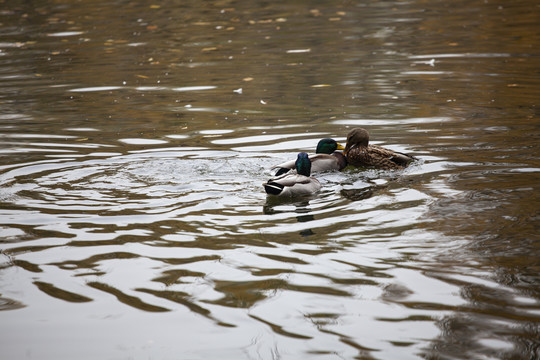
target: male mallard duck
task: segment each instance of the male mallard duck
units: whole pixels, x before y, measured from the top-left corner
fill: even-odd
[[[342,150],[345,148],[333,139],[329,138],[324,138],[319,141],[316,150],[316,154],[309,155],[309,159],[311,162],[311,168],[312,172],[317,172],[337,170],[341,170],[347,166],[347,161],[341,152],[336,152],[336,150]],[[290,170],[295,168],[295,160],[292,160],[272,167],[272,169],[277,168],[276,176],[286,173]]]
[[[273,178],[264,183],[263,184],[266,193],[270,195],[283,196],[295,196],[312,194],[320,190],[321,186],[318,180],[310,176],[311,170],[311,161],[306,153],[301,152],[298,155],[296,162],[295,161],[296,174],[284,174],[278,177]]]
[[[369,134],[364,128],[354,128],[347,134],[347,141],[344,153],[349,164],[354,166],[369,167],[374,167],[382,169],[402,169],[408,165],[411,162],[416,159],[414,156],[397,152],[375,145],[369,145]]]

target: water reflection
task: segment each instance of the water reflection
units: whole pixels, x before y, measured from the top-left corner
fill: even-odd
[[[263,213],[267,215],[295,212],[297,214],[296,218],[298,222],[303,223],[315,220],[315,218],[309,205],[309,201],[304,196],[301,200],[295,199],[286,199],[268,196],[265,204],[263,207]],[[305,237],[315,235],[315,234],[311,229],[307,228],[300,231],[299,234]],[[315,195],[307,197],[315,198]],[[294,210],[290,208],[294,206]]]
[[[538,31],[533,2],[502,3],[366,2],[356,4],[325,1],[308,5],[296,2],[257,4],[226,1],[167,3],[100,1],[83,4],[14,2],[6,3],[0,14],[0,301],[3,355],[7,358],[139,357],[176,358],[180,347],[187,358],[353,358],[538,358],[539,312],[538,267],[538,191],[540,164],[533,150],[538,140],[538,77]],[[416,155],[422,160],[400,172],[348,170],[317,175],[324,188],[314,197],[286,201],[267,198],[260,184],[268,178],[270,166],[313,148],[321,137],[343,140],[351,127],[367,127],[378,144]]]

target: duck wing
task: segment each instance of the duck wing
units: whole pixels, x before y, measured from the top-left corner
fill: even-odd
[[[347,163],[346,159],[341,152],[335,152],[332,154],[314,154],[308,155],[312,165],[311,172],[319,172],[336,170],[340,170],[346,167]],[[274,166],[270,169],[279,169],[274,176],[279,176],[287,173],[291,170],[295,168],[295,160],[291,160]]]
[[[268,180],[269,182],[263,183],[266,193],[273,195],[280,195],[291,196],[311,194],[320,190],[321,186],[318,180],[314,178],[296,174],[287,174]]]
[[[280,195],[295,197],[293,196],[300,196],[313,194],[317,192],[321,189],[321,185],[319,181],[312,177],[307,177],[301,182],[299,182],[290,187],[285,187]]]
[[[369,155],[369,165],[383,168],[396,169],[404,168],[405,167],[416,158],[407,154],[402,153],[393,151],[389,149],[375,145],[369,145],[368,149]]]
[[[312,164],[311,171],[313,172],[334,171],[338,171],[346,167],[347,163],[345,157],[339,152],[335,152],[332,154],[315,154],[312,156],[310,158]]]
[[[293,186],[296,184],[304,184],[310,182],[311,177],[306,177],[308,176],[300,175],[295,173],[293,174],[287,174],[277,177],[271,179],[267,182],[269,183],[271,182],[280,184],[281,185],[286,187],[289,186]]]
[[[406,154],[398,152],[394,152],[390,160],[399,165],[405,167],[409,165],[412,161],[417,159],[417,158],[411,155]]]

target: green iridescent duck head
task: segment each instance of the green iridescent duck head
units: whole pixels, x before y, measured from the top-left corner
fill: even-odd
[[[318,154],[331,154],[337,150],[344,150],[344,146],[335,141],[334,139],[330,138],[324,138],[319,141],[317,145],[316,152]]]

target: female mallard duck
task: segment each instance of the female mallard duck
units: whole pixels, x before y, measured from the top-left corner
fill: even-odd
[[[397,152],[375,145],[369,145],[369,134],[364,128],[354,128],[347,134],[347,141],[344,152],[349,165],[364,167],[375,167],[381,169],[403,169],[411,162],[417,159],[413,156]]]
[[[337,152],[336,150],[342,150],[345,148],[333,139],[329,138],[324,138],[318,142],[315,154],[309,155],[309,159],[311,162],[311,168],[312,172],[317,172],[337,170],[341,170],[347,166],[347,161],[341,152]],[[295,160],[292,160],[272,167],[272,169],[279,168],[275,175],[278,176],[284,174],[295,168]]]
[[[321,186],[318,180],[310,176],[311,170],[311,161],[306,153],[300,152],[295,163],[296,173],[294,174],[284,174],[278,177],[273,178],[264,183],[263,186],[267,194],[279,196],[296,196],[312,194],[320,190]]]

